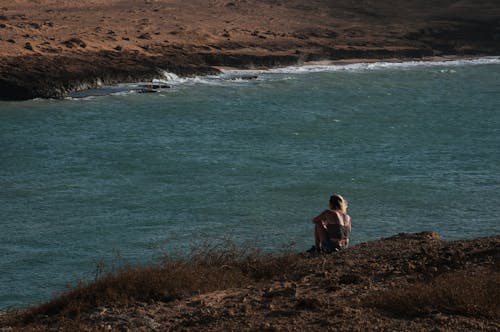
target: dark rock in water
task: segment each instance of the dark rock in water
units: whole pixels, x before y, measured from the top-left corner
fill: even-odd
[[[155,93],[159,92],[159,90],[146,88],[141,88],[143,89],[140,89],[136,92],[141,93]]]
[[[242,75],[240,76],[235,76],[228,78],[231,80],[254,80],[258,78],[258,75]]]
[[[145,84],[141,84],[139,86],[141,87],[136,91],[139,93],[155,93],[159,92],[163,89],[167,89],[171,87],[170,86],[166,84],[156,83],[149,83]]]
[[[170,86],[166,84],[152,83],[150,84],[140,84],[141,88],[146,89],[166,89],[170,88]]]

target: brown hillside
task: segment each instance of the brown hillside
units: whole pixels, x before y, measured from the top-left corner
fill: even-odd
[[[498,331],[500,327],[500,236],[457,241],[442,241],[436,233],[425,232],[417,234],[401,234],[384,239],[360,244],[341,252],[327,255],[291,254],[272,256],[233,249],[204,248],[187,260],[167,260],[160,265],[126,269],[120,272],[103,276],[94,283],[80,286],[48,303],[26,311],[4,313],[0,318],[0,331],[52,330],[67,331],[83,330],[88,331],[339,331]]]

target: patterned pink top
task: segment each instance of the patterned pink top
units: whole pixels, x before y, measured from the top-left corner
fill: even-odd
[[[336,210],[325,210],[313,219],[313,223],[321,225],[325,230],[328,234],[328,236],[332,242],[342,248],[346,248],[349,243],[349,238],[351,230],[351,221],[350,216],[340,211]]]

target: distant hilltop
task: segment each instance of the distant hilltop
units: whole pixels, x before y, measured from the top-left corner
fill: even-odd
[[[70,92],[112,83],[148,80],[158,76],[158,70],[167,70],[182,76],[211,74],[217,71],[216,67],[227,66],[241,68],[265,68],[299,64],[309,61],[351,59],[419,59],[440,56],[476,56],[500,54],[500,7],[497,0],[428,1],[416,0],[401,1],[375,0],[356,1],[350,0],[318,0],[314,1],[290,0],[201,0],[87,1],[65,0],[18,0],[3,3],[0,8],[0,100],[19,100],[40,97],[62,98]]]
[[[389,331],[500,331],[500,273],[498,266],[500,255],[500,235],[459,241],[443,241],[436,233],[424,232],[415,234],[400,234],[379,240],[362,243],[332,254],[284,253],[277,255],[264,254],[255,249],[230,246],[198,248],[190,257],[183,259],[165,258],[161,264],[139,267],[130,267],[98,276],[94,282],[80,285],[46,303],[25,310],[0,312],[0,331],[271,331]]]

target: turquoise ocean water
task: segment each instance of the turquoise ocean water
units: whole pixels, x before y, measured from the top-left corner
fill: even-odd
[[[165,254],[184,253],[193,243],[230,238],[239,243],[248,242],[271,252],[290,247],[300,252],[313,244],[311,218],[326,207],[329,194],[340,191],[347,199],[353,223],[353,244],[399,233],[434,230],[447,240],[499,234],[500,226],[500,58],[486,59],[437,63],[363,64],[344,66],[312,66],[260,72],[227,72],[217,77],[182,79],[166,75],[172,88],[156,94],[129,93],[127,85],[94,92],[114,94],[64,100],[38,100],[0,104],[0,308],[22,307],[47,299],[79,279],[92,279],[98,263],[149,263]],[[241,75],[258,75],[254,80],[237,79]]]

